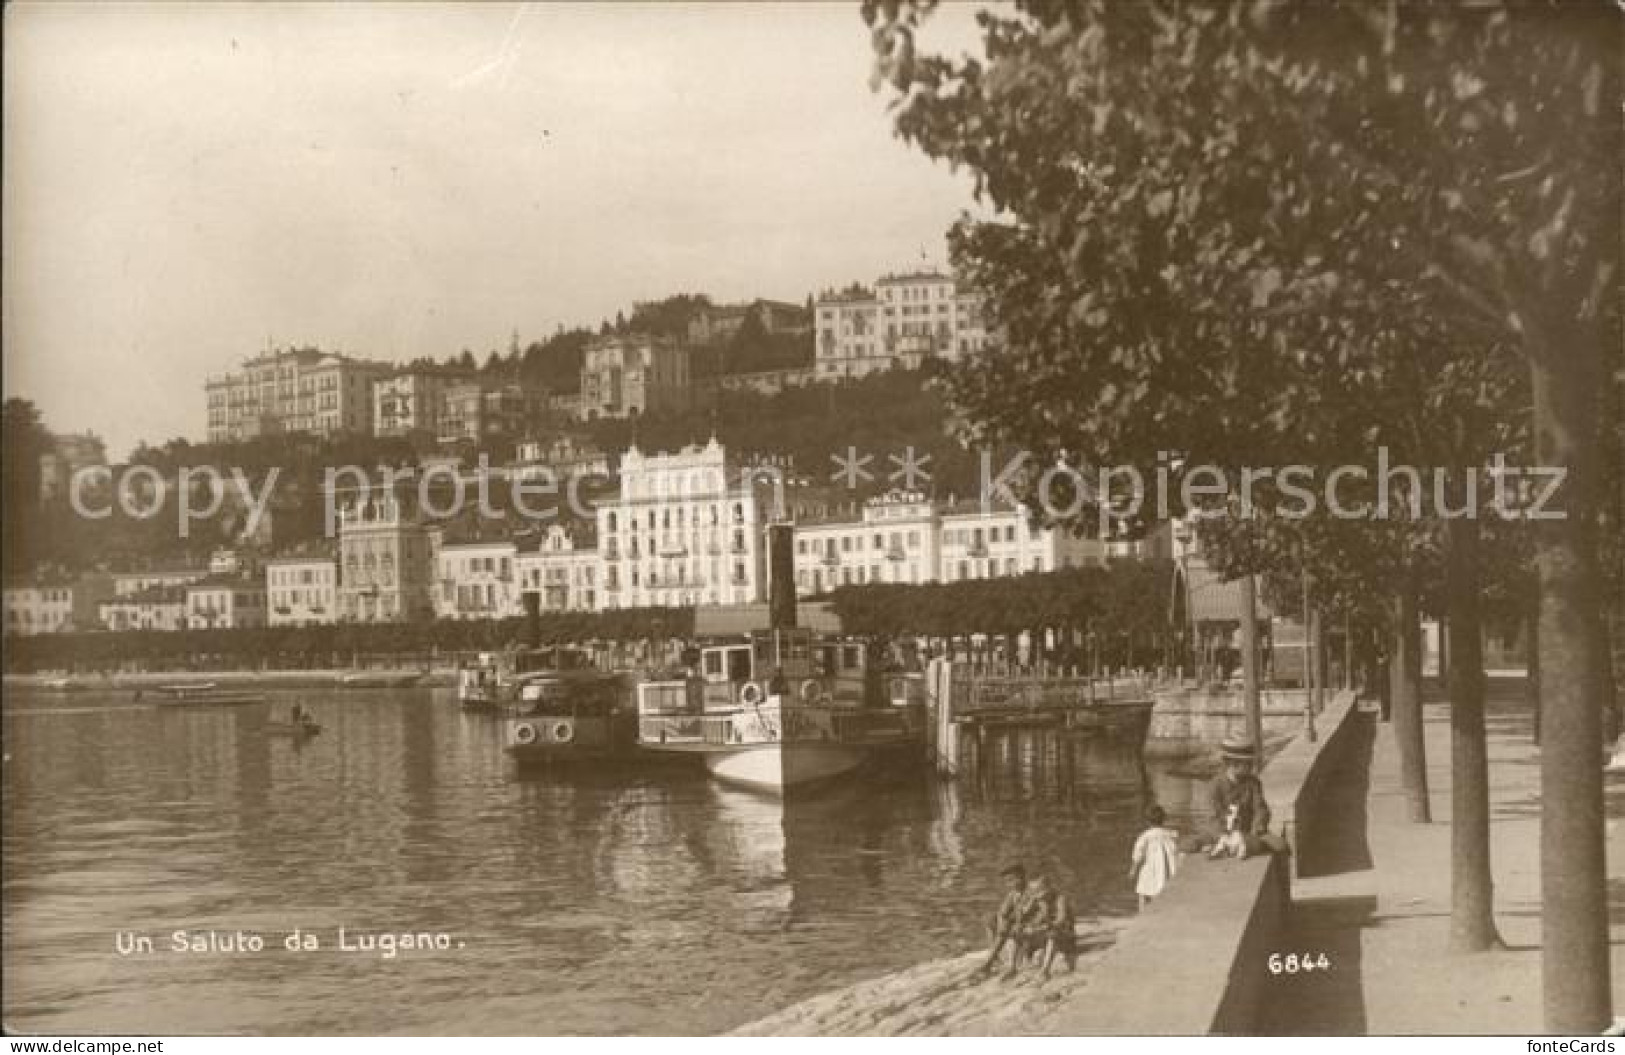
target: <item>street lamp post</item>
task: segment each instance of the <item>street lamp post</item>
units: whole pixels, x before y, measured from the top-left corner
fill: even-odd
[[[1253,573],[1248,573],[1241,581],[1241,632],[1244,705],[1249,738],[1253,744],[1256,760],[1262,766],[1264,743],[1258,670],[1256,582]]]
[[[1312,641],[1312,628],[1316,621],[1311,609],[1310,590],[1310,576],[1306,568],[1302,573],[1303,659],[1303,676],[1305,736],[1310,743],[1316,741],[1314,685],[1318,683],[1318,675],[1313,666],[1314,656]]]

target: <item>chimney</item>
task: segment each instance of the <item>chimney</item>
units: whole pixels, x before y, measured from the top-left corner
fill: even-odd
[[[785,523],[773,523],[767,528],[769,591],[769,620],[773,630],[791,629],[797,625],[797,609],[792,525]]]
[[[541,644],[540,611],[540,594],[531,590],[521,594],[525,612],[525,623],[524,640],[527,647],[534,648],[539,648]]]

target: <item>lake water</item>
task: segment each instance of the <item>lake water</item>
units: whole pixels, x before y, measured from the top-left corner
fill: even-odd
[[[500,721],[462,713],[447,690],[271,693],[271,706],[178,710],[132,704],[129,694],[5,694],[3,823],[3,1010],[8,1030],[45,1033],[452,1034],[711,1033],[727,1030],[820,991],[977,946],[1007,862],[1047,867],[1084,916],[1133,912],[1126,857],[1150,796],[1187,819],[1197,796],[1193,781],[1143,766],[1135,745],[1043,731],[989,735],[972,776],[946,783],[922,770],[854,781],[790,804],[718,786],[698,772],[663,770],[520,776],[502,752]],[[325,731],[303,746],[265,733],[268,709],[280,715],[296,699],[314,707]],[[186,945],[258,935],[262,951],[175,951],[176,930]],[[427,934],[446,947],[382,954],[379,935]],[[291,952],[284,943],[296,929],[321,947]],[[120,952],[146,937],[153,951]]]

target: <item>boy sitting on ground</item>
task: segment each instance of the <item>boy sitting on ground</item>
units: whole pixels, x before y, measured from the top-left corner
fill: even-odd
[[[1028,912],[1028,895],[1025,869],[1019,863],[1007,867],[1000,873],[1006,884],[1006,893],[998,908],[989,921],[988,930],[992,945],[986,959],[977,972],[978,978],[991,972],[1006,944],[1011,946],[1011,963],[1004,976],[1013,974],[1028,951],[1024,944],[1024,925]]]
[[[1032,898],[1032,909],[1028,924],[1028,941],[1032,950],[1042,949],[1041,972],[1043,980],[1048,978],[1057,954],[1065,957],[1069,972],[1075,970],[1077,955],[1075,932],[1075,915],[1067,897],[1052,887],[1047,876],[1042,874],[1035,880]]]

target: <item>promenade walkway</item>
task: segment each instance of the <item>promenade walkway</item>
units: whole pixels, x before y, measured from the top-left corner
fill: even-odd
[[[1408,822],[1396,744],[1389,726],[1372,722],[1363,731],[1368,754],[1352,758],[1339,778],[1339,814],[1348,819],[1329,843],[1301,848],[1313,876],[1296,881],[1290,933],[1281,953],[1325,954],[1332,970],[1276,976],[1266,1002],[1265,1033],[1295,1035],[1355,1034],[1522,1033],[1541,1029],[1539,846],[1539,759],[1523,702],[1523,680],[1498,678],[1490,680],[1489,731],[1495,919],[1507,949],[1477,955],[1448,952],[1450,893],[1450,782],[1448,713],[1434,689],[1424,715],[1433,824],[1418,825]],[[1615,1014],[1625,1014],[1625,776],[1607,777],[1608,862]]]

